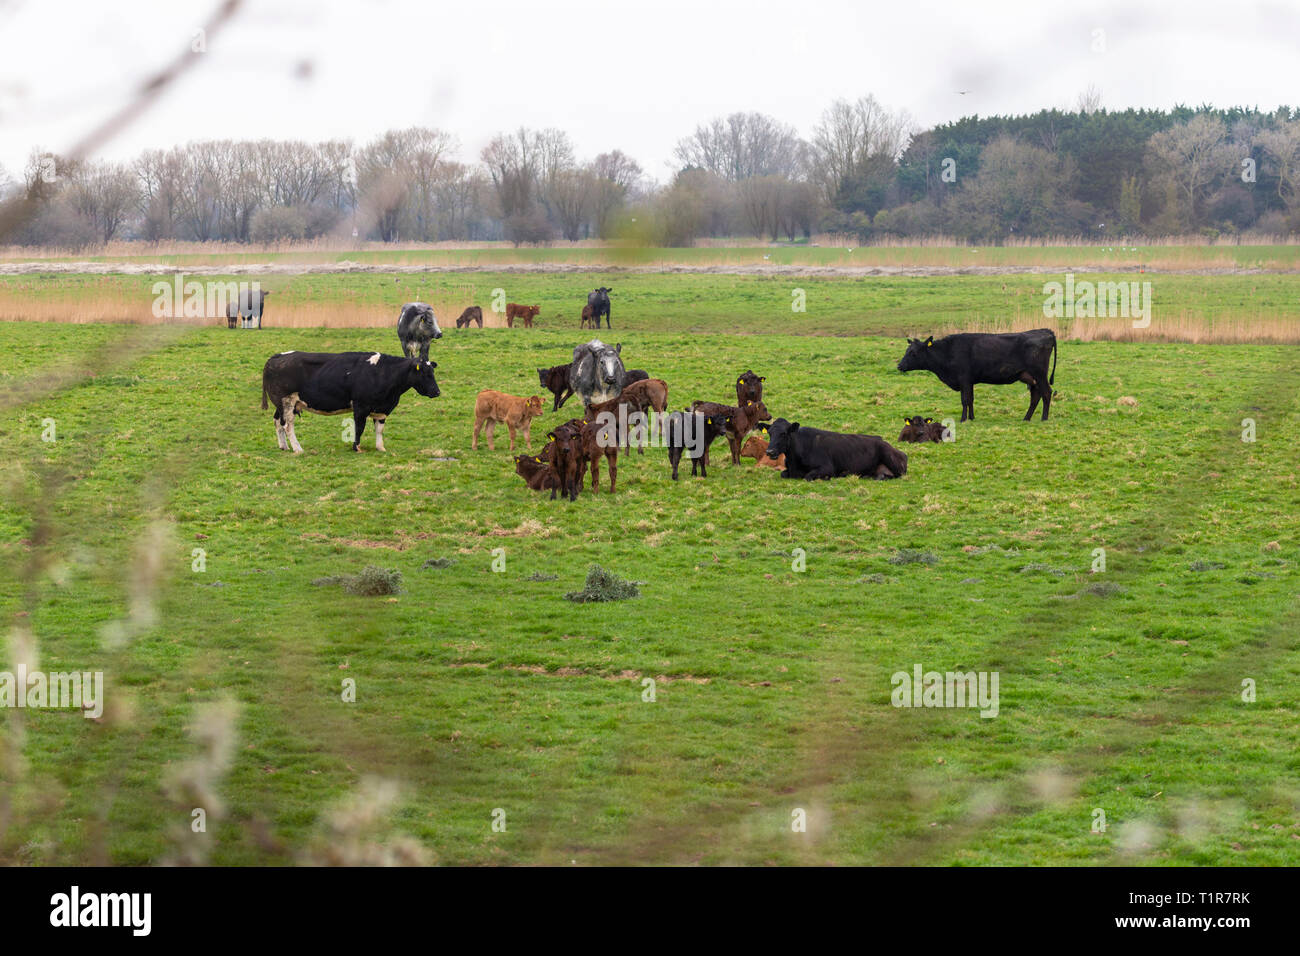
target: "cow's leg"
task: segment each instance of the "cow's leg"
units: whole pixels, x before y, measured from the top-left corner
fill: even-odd
[[[1041,420],[1044,421],[1048,420],[1048,416],[1053,393],[1052,389],[1050,385],[1040,385],[1043,404]]]
[[[477,450],[479,438],[483,427],[484,420],[476,416],[471,444],[472,450]]]
[[[1024,421],[1028,421],[1032,420],[1035,411],[1040,401],[1040,393],[1037,384],[1029,384],[1029,389],[1031,401],[1027,412],[1024,417]]]
[[[382,452],[386,451],[383,442],[383,430],[386,420],[385,418],[375,418],[375,442],[376,450]]]
[[[494,430],[496,422],[495,419],[487,419],[485,426],[485,435],[489,449],[494,451]]]
[[[303,449],[297,441],[294,426],[295,407],[298,397],[296,393],[283,397],[281,404],[281,421],[286,433],[289,444],[295,454],[302,453]]]
[[[531,452],[531,439],[530,435],[531,419],[522,426],[522,428],[526,451]]]
[[[611,453],[607,453],[606,457],[610,480],[610,486],[609,490],[611,495],[615,492],[617,469],[616,458],[617,460],[617,451],[616,449]]]
[[[364,430],[368,415],[365,411],[354,406],[354,439],[353,448],[354,452],[360,453],[360,443]]]
[[[516,426],[508,420],[506,422],[509,438],[509,450],[513,453],[515,446]]]
[[[288,450],[288,446],[286,436],[286,430],[282,419],[280,410],[278,408],[272,420],[275,426],[277,442],[280,450]]]
[[[671,447],[668,450],[668,455],[672,471],[672,480],[678,481],[678,473],[682,450],[681,448]]]
[[[961,422],[969,420],[973,421],[975,417],[973,403],[973,384],[963,384],[961,390],[962,412]]]

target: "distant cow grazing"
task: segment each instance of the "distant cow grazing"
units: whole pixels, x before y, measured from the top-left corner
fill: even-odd
[[[479,328],[483,328],[483,315],[481,307],[477,306],[467,307],[455,323],[457,329],[468,328],[471,322],[475,323]]]
[[[490,450],[494,450],[493,431],[496,424],[500,422],[506,424],[509,434],[510,450],[514,452],[516,431],[522,430],[526,449],[531,450],[530,434],[531,420],[543,413],[542,399],[535,395],[525,398],[489,389],[479,391],[475,405],[475,418],[472,442],[472,448],[477,449],[480,432],[486,424],[486,438]]]
[[[624,385],[626,373],[621,358],[621,344],[611,347],[596,338],[575,348],[569,371],[569,390],[580,397],[585,408],[616,398],[621,392]]]
[[[609,294],[613,290],[604,286],[593,290],[588,296],[588,306],[591,310],[590,320],[594,322],[594,328],[600,328],[600,318],[604,317],[607,329],[609,328],[611,311]]]
[[[742,405],[747,401],[758,402],[762,400],[763,394],[763,383],[767,379],[757,375],[751,370],[747,370],[737,379],[736,390],[738,405]]]
[[[758,435],[751,435],[746,440],[741,450],[741,457],[755,459],[756,466],[781,469],[785,469],[785,455],[780,455],[774,460],[767,457],[768,440]]]
[[[707,479],[709,447],[718,437],[724,434],[730,422],[729,416],[722,414],[707,414],[700,411],[686,410],[668,415],[663,426],[663,435],[672,469],[672,480],[678,480],[679,463],[684,452],[691,460],[693,477],[698,473]]]
[[[940,423],[936,423],[933,419],[919,416],[904,418],[905,425],[900,434],[899,442],[942,442],[945,429]]]
[[[522,455],[515,457],[516,473],[524,479],[530,489],[539,491],[559,489],[560,485],[559,477],[551,466],[547,458],[543,456]],[[545,454],[549,449],[549,442],[548,448],[543,450]]]
[[[288,352],[271,357],[264,367],[262,409],[274,404],[277,440],[282,451],[291,448],[296,454],[303,451],[294,433],[294,416],[303,409],[328,416],[352,411],[354,424],[353,449],[359,452],[366,419],[375,421],[375,442],[377,450],[385,451],[382,435],[384,423],[406,391],[412,389],[427,397],[434,398],[441,394],[434,373],[435,363],[377,353],[353,352],[335,354]]]
[[[421,301],[404,304],[399,315],[397,331],[403,352],[407,357],[427,362],[431,340],[441,338],[443,334],[439,327],[432,308]]]
[[[244,289],[240,291],[236,302],[228,302],[226,309],[228,328],[233,329],[237,327],[257,329],[261,329],[265,300],[272,292],[256,289]]]
[[[509,302],[506,307],[506,319],[507,327],[513,328],[515,319],[519,318],[523,320],[525,327],[532,327],[532,321],[540,312],[540,305],[521,305]]]
[[[537,368],[541,387],[553,394],[553,411],[558,411],[573,393],[569,386],[569,363],[548,368]]]
[[[880,437],[857,434],[846,434],[801,427],[799,423],[777,418],[768,428],[769,444],[765,454],[773,460],[785,454],[785,468],[781,473],[782,477],[815,480],[856,475],[869,478],[888,479],[900,477],[906,472],[907,456]]]
[[[1055,334],[1047,328],[1017,333],[958,333],[939,339],[909,339],[907,351],[898,365],[899,372],[922,370],[933,372],[944,384],[961,394],[962,410],[961,421],[974,420],[973,389],[974,384],[1009,384],[1019,381],[1028,385],[1031,401],[1024,420],[1030,421],[1041,398],[1043,403],[1042,420],[1047,421],[1053,391],[1057,346]]]
[[[585,305],[582,310],[580,321],[580,329],[585,328],[594,328],[596,327],[593,321],[593,310],[591,305]]]

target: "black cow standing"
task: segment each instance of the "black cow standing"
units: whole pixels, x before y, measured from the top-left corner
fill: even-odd
[[[769,438],[766,456],[774,461],[785,454],[786,467],[781,473],[781,477],[813,480],[856,475],[867,478],[888,479],[900,477],[906,472],[908,456],[891,445],[879,436],[839,433],[806,427],[779,417],[767,427]]]
[[[594,328],[600,328],[600,318],[604,317],[607,329],[609,328],[611,311],[609,295],[612,289],[605,287],[599,287],[588,294],[588,305],[591,309]]]
[[[408,358],[417,358],[422,362],[427,362],[431,340],[441,338],[443,333],[439,327],[432,308],[421,301],[404,304],[399,316],[397,331],[403,352]]]
[[[383,452],[383,425],[405,392],[411,389],[432,399],[440,395],[434,371],[437,364],[404,357],[360,352],[334,354],[289,352],[272,357],[264,367],[262,407],[268,408],[268,399],[274,404],[277,439],[281,449],[303,452],[294,432],[294,419],[297,413],[306,410],[325,415],[343,414],[350,410],[354,421],[353,450],[358,451],[367,418],[375,422],[376,449]]]
[[[1030,420],[1040,400],[1043,404],[1042,420],[1047,420],[1053,392],[1057,345],[1054,333],[1047,328],[1017,333],[958,333],[936,340],[931,336],[925,340],[909,339],[907,351],[897,366],[899,371],[927,370],[933,372],[942,382],[961,394],[962,410],[961,421],[974,420],[973,389],[974,384],[1010,384],[1018,381],[1026,383],[1029,388],[1031,401],[1024,420]]]

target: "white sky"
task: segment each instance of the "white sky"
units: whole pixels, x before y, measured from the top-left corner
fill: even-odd
[[[616,147],[635,157],[653,178],[667,179],[674,143],[707,118],[739,110],[767,112],[808,134],[831,99],[873,93],[888,107],[907,109],[923,127],[971,114],[1018,113],[1072,105],[1089,83],[1101,88],[1104,106],[1249,105],[1266,109],[1300,102],[1300,0],[1244,5],[1197,1],[1073,5],[1008,0],[873,2],[869,0],[588,2],[565,0],[459,0],[453,4],[412,0],[248,0],[234,22],[210,40],[202,61],[143,117],[99,152],[108,159],[128,159],[141,150],[206,138],[350,138],[360,143],[389,127],[438,126],[459,137],[462,160],[473,161],[494,133],[523,125],[566,129],[582,160]],[[62,150],[128,98],[141,80],[190,46],[192,34],[207,19],[217,0],[0,0],[0,166],[16,176],[32,148]],[[314,66],[309,80],[295,74],[304,59]],[[1104,31],[1104,52],[1093,51],[1097,30]]]

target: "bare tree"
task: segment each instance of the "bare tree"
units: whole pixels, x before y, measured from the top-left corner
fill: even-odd
[[[1094,84],[1090,84],[1076,96],[1076,111],[1085,115],[1092,115],[1102,108],[1102,90]]]
[[[1269,162],[1270,171],[1278,180],[1277,191],[1279,197],[1291,213],[1300,209],[1300,119],[1279,122],[1275,128],[1263,132],[1258,135],[1257,141]]]
[[[777,175],[792,177],[799,172],[803,154],[803,145],[794,128],[763,113],[737,113],[720,117],[697,127],[693,134],[679,141],[674,154],[683,167],[692,167],[704,169],[730,182],[736,182],[756,176]]]
[[[1210,188],[1230,175],[1236,163],[1238,150],[1229,143],[1224,125],[1218,118],[1207,114],[1200,114],[1183,123],[1154,134],[1148,142],[1146,162],[1152,179],[1169,183],[1182,207],[1184,225],[1196,225],[1203,199]]]
[[[91,223],[104,243],[113,238],[137,203],[137,182],[131,171],[122,165],[87,164],[70,183],[70,200],[74,209]]]
[[[814,132],[812,144],[814,173],[828,201],[834,201],[852,181],[887,181],[910,138],[911,120],[905,112],[891,113],[872,96],[867,95],[854,102],[836,100],[824,113]]]

